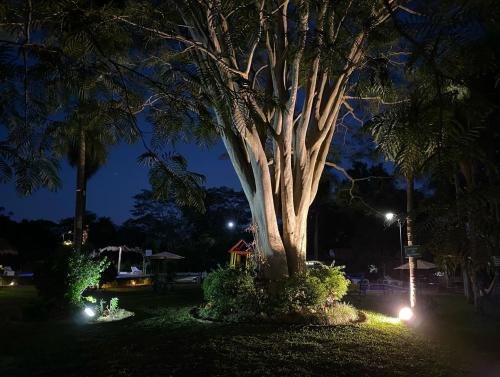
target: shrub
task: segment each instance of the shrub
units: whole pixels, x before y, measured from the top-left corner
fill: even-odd
[[[82,295],[87,288],[98,284],[102,272],[107,268],[108,264],[105,258],[98,260],[94,259],[90,255],[75,251],[71,253],[68,259],[68,268],[66,276],[66,291],[65,296],[71,305],[81,306],[82,300]]]
[[[343,267],[329,267],[325,266],[319,269],[307,270],[302,274],[283,280],[279,285],[272,304],[274,311],[282,314],[288,312],[298,312],[311,311],[315,312],[321,309],[332,305],[343,297],[347,292],[349,281],[342,272]]]
[[[112,297],[109,304],[109,309],[110,315],[112,315],[116,313],[118,309],[118,305],[119,299],[116,297]]]
[[[107,264],[106,259],[100,260],[93,259],[90,255],[66,249],[58,250],[40,265],[35,269],[35,284],[41,297],[43,297],[49,306],[62,308],[70,306],[81,306],[81,296],[86,289],[90,286],[98,284],[101,273],[106,268]]]
[[[309,271],[309,275],[317,277],[322,283],[327,291],[328,299],[335,301],[341,300],[345,295],[347,293],[350,282],[345,276],[343,271],[344,267],[340,266],[333,267],[323,266],[323,267]]]
[[[306,272],[302,274],[282,280],[278,286],[277,292],[274,296],[274,300],[271,301],[274,311],[282,313],[293,312],[298,312],[306,310],[314,310],[323,305],[327,298],[328,293],[325,286],[319,278]]]
[[[201,314],[207,317],[218,319],[235,320],[246,318],[255,315],[258,311],[258,299],[253,277],[245,270],[233,268],[219,268],[207,275],[203,283],[203,291],[207,304]]]
[[[355,322],[359,320],[359,314],[356,308],[348,304],[337,302],[330,306],[320,311],[306,317],[307,322],[319,325],[340,325],[347,324]]]
[[[205,317],[233,321],[252,318],[254,319],[266,317],[272,320],[299,322],[318,322],[326,324],[337,323],[351,322],[356,313],[354,309],[342,306],[338,301],[346,294],[349,282],[345,277],[341,267],[325,267],[318,270],[308,270],[303,273],[280,281],[272,285],[260,283],[257,288],[254,278],[248,271],[234,268],[219,268],[208,275],[203,284],[204,296],[207,302],[206,306],[201,310],[201,315]]]
[[[333,325],[343,324],[355,322],[359,319],[358,312],[353,306],[345,303],[338,302],[333,305],[333,307],[329,308],[327,311],[329,322],[328,324]]]

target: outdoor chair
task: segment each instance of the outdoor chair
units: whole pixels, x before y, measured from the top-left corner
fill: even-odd
[[[132,266],[131,269],[131,274],[138,275],[142,274],[142,270],[141,270],[134,266]]]

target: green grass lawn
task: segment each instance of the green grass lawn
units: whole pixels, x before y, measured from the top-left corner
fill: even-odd
[[[134,317],[112,323],[84,324],[71,320],[34,320],[24,316],[25,311],[16,308],[31,306],[30,313],[36,308],[36,296],[33,288],[18,287],[0,290],[0,337],[0,376],[247,376],[460,376],[462,367],[450,358],[450,349],[420,330],[409,329],[381,314],[369,313],[366,323],[329,328],[313,327],[200,323],[190,317],[189,310],[202,301],[200,287],[181,287],[170,293],[159,295],[147,290],[124,290],[106,293],[120,298],[120,306],[136,313]]]

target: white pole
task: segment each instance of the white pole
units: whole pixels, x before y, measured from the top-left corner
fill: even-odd
[[[118,262],[117,271],[118,275],[120,275],[121,261],[122,251],[122,247],[119,247],[119,253]]]
[[[416,297],[415,276],[415,271],[417,260],[417,258],[411,257],[409,257],[409,265],[410,285],[410,304],[411,308],[414,308],[416,303]]]

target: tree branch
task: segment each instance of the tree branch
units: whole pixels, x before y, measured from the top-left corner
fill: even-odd
[[[149,32],[153,33],[159,37],[164,39],[176,41],[180,42],[184,44],[200,51],[204,53],[211,58],[218,64],[222,66],[227,70],[232,73],[245,78],[245,73],[228,65],[222,58],[218,56],[200,43],[188,39],[182,36],[167,33],[154,28],[147,27],[133,22],[122,16],[114,16],[111,20],[118,20],[129,25],[136,27]]]

